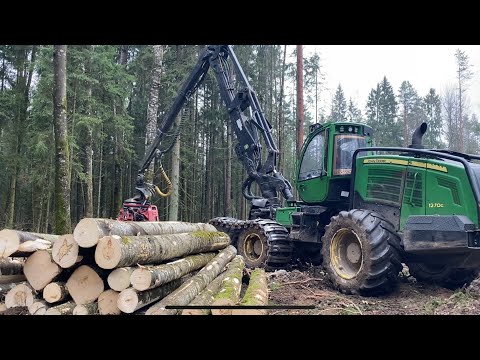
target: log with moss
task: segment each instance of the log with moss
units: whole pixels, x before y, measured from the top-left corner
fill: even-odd
[[[18,307],[27,307],[31,305],[34,301],[34,291],[31,286],[25,283],[17,285],[10,290],[8,292],[5,296],[5,304],[7,308]]]
[[[121,310],[118,308],[117,303],[119,292],[111,289],[108,289],[100,294],[97,301],[98,305],[98,310],[100,315],[117,315],[121,314]]]
[[[143,291],[158,287],[171,281],[179,278],[185,275],[203,267],[215,257],[216,253],[207,253],[205,254],[201,254],[189,256],[176,261],[161,265],[141,267],[137,268],[132,274],[130,280],[133,288],[139,291]]]
[[[69,268],[73,266],[77,261],[79,254],[79,247],[72,234],[68,234],[60,236],[58,240],[53,244],[52,249],[52,258],[60,267],[65,268]]]
[[[99,303],[95,302],[93,303],[81,305],[77,305],[73,310],[73,315],[95,315],[99,314],[98,309],[98,304]]]
[[[198,231],[217,231],[213,225],[201,223],[190,223],[173,221],[155,222],[127,222],[108,219],[84,218],[76,226],[73,233],[75,240],[80,247],[88,248],[95,246],[102,237],[111,235],[126,236],[153,235],[171,234]]]
[[[43,297],[46,302],[50,303],[54,303],[64,301],[66,301],[69,296],[69,293],[66,287],[66,283],[64,282],[53,282],[49,284],[43,289]]]
[[[76,305],[74,301],[68,301],[70,302],[63,303],[63,304],[52,307],[51,307],[46,311],[45,315],[73,315],[73,310],[75,309]]]
[[[245,267],[245,261],[241,255],[237,255],[233,261],[228,264],[227,274],[223,280],[220,289],[213,299],[212,306],[230,306],[237,305],[240,299],[241,288],[242,286],[243,271]],[[212,315],[232,315],[232,309],[211,309]]]
[[[98,243],[95,252],[95,261],[101,268],[108,269],[119,267],[131,266],[137,264],[143,265],[152,264],[157,264],[163,261],[192,254],[215,251],[224,248],[229,245],[230,239],[227,234],[215,231],[210,232],[202,231],[196,231],[194,232],[177,234],[138,236],[125,236],[121,237],[116,235],[108,236],[103,237]]]
[[[28,308],[30,315],[44,315],[47,313],[46,312],[50,306],[46,301],[42,300],[35,300]]]
[[[108,276],[107,281],[110,288],[114,290],[119,292],[124,290],[130,287],[131,283],[131,276],[134,271],[138,267],[121,267],[123,268],[118,268],[112,271]]]
[[[14,275],[23,274],[23,269],[24,261],[23,261],[16,259],[6,258],[8,259],[1,259],[0,262],[0,275]]]
[[[120,310],[125,313],[132,313],[139,309],[144,307],[152,303],[162,299],[171,293],[178,288],[183,283],[182,279],[176,279],[159,287],[154,288],[150,290],[140,292],[132,288],[127,289],[122,291],[119,295],[117,301],[117,305]]]
[[[226,275],[226,272],[224,272],[219,275],[201,292],[187,305],[190,306],[208,306],[212,304],[215,296],[218,292],[222,283],[222,282]],[[197,309],[187,308],[182,311],[181,315],[209,315],[212,311],[209,309]]]
[[[13,256],[17,253],[31,253],[37,250],[47,249],[51,247],[54,242],[58,239],[58,235],[45,234],[33,233],[16,230],[5,229],[0,231],[0,258],[6,258],[10,256]]]
[[[204,267],[199,272],[173,292],[160,301],[155,304],[147,310],[146,315],[174,315],[180,311],[176,309],[166,309],[165,306],[183,306],[187,305],[220,274],[223,269],[235,256],[237,252],[236,248],[231,245],[224,249],[216,256]]]
[[[82,305],[94,302],[104,290],[104,281],[100,275],[104,276],[105,275],[101,270],[93,266],[81,265],[72,274],[66,283],[66,287],[70,295],[77,305]]]
[[[266,274],[264,269],[258,268],[251,273],[249,283],[245,293],[239,305],[242,306],[268,306],[268,283]],[[235,309],[232,311],[232,315],[267,315],[267,309]]]
[[[51,251],[47,250],[38,250],[33,253],[26,261],[24,265],[24,273],[28,281],[33,288],[38,291],[43,289],[47,285],[58,277],[62,270],[53,260],[51,255]]]

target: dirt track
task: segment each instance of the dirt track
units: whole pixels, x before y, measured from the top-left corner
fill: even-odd
[[[432,285],[417,283],[415,279],[408,275],[408,268],[399,278],[399,283],[396,291],[388,295],[377,297],[347,296],[334,290],[321,267],[311,267],[301,270],[286,271],[280,270],[269,275],[270,305],[314,305],[315,309],[290,309],[286,310],[278,309],[269,310],[269,314],[284,315],[407,315],[480,314],[480,292],[475,282],[469,287],[464,287],[463,289],[451,290]]]

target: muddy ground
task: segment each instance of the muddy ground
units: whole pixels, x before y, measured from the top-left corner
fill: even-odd
[[[269,314],[282,315],[438,315],[480,314],[480,279],[475,280],[471,285],[455,290],[451,290],[437,286],[417,282],[413,277],[409,275],[406,266],[400,275],[397,289],[389,295],[374,297],[367,297],[348,295],[344,295],[334,290],[321,267],[310,266],[290,271],[281,270],[269,274],[269,305],[284,305],[291,306],[306,305],[315,306],[315,309],[275,309],[269,310]]]

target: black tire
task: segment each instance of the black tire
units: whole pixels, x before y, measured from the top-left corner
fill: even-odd
[[[264,233],[255,228],[251,228],[247,229],[240,234],[238,238],[237,248],[238,254],[243,256],[245,263],[246,267],[251,268],[265,268],[268,256],[268,244],[267,239]]]
[[[446,288],[451,289],[459,288],[466,284],[469,284],[476,276],[476,271],[474,270],[458,269],[450,267],[446,265],[436,265],[421,263],[408,263],[409,272],[417,281],[422,282],[439,285]]]
[[[402,270],[401,257],[402,249],[400,245],[400,240],[392,225],[380,215],[370,210],[354,209],[350,211],[343,211],[332,217],[322,239],[322,246],[323,264],[335,288],[344,293],[369,296],[383,294],[390,292],[394,289],[398,279],[398,274]]]

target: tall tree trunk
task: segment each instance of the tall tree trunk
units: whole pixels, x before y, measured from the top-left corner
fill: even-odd
[[[178,221],[179,201],[180,172],[180,136],[178,136],[173,147],[172,152],[172,170],[171,175],[172,187],[173,185],[170,202],[168,221]],[[176,127],[180,126],[181,118],[181,111],[175,121]]]
[[[303,142],[304,132],[304,111],[303,88],[303,45],[297,45],[297,140],[296,144],[297,154],[297,158],[299,157],[301,150]]]
[[[225,187],[225,203],[224,216],[232,216],[232,130],[229,122],[227,122],[227,135],[226,164]]]
[[[284,170],[283,162],[284,158],[283,154],[286,150],[284,144],[284,124],[283,109],[284,87],[284,83],[286,67],[286,55],[287,45],[284,45],[283,58],[282,70],[281,74],[280,93],[279,99],[278,120],[278,150],[279,148],[278,161],[279,169]]]
[[[87,189],[86,194],[86,204],[85,217],[93,217],[93,162],[93,126],[88,124],[86,131],[86,143],[85,147],[86,157],[86,165],[85,169],[86,175],[86,185]],[[88,81],[87,88],[88,102],[87,111],[87,115],[90,117],[93,117],[91,104],[92,94],[92,83]],[[89,58],[88,67],[88,71],[91,72],[90,66],[90,60]],[[94,50],[94,45],[90,46],[92,53]]]
[[[148,101],[147,114],[146,134],[145,139],[145,148],[147,148],[153,141],[156,135],[157,127],[157,116],[159,104],[159,93],[161,80],[162,66],[164,53],[164,49],[163,45],[154,45],[153,48],[154,60],[152,72],[152,79]],[[150,183],[153,183],[154,163],[153,160],[146,172],[145,176],[145,180]]]
[[[55,193],[55,233],[60,234],[71,233],[70,204],[69,163],[69,153],[67,133],[67,124],[66,113],[67,109],[66,96],[66,55],[67,45],[55,45],[53,58],[54,66],[54,123],[56,155]]]

